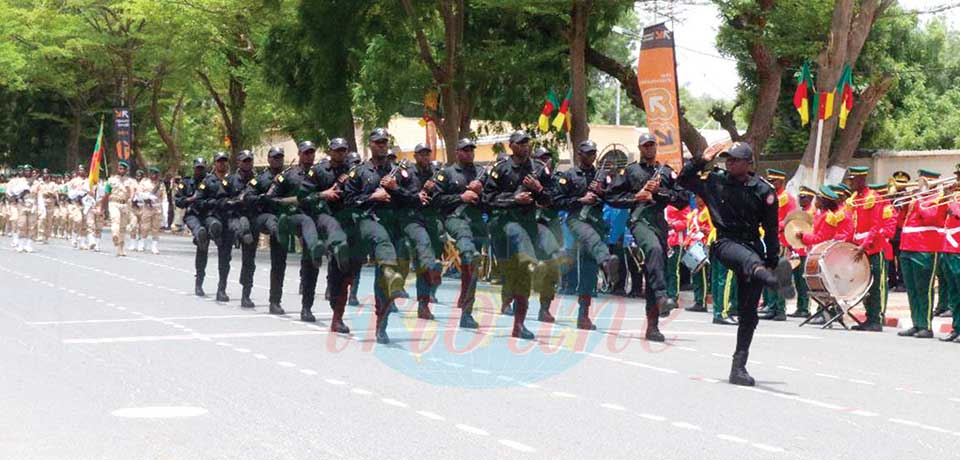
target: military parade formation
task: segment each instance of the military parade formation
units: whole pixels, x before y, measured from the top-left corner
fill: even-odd
[[[539,293],[537,320],[554,323],[551,307],[558,292],[577,296],[577,328],[595,331],[590,309],[599,288],[616,293],[630,271],[634,294],[642,287],[646,313],[645,340],[665,342],[658,322],[678,306],[682,272],[688,272],[695,299],[686,311],[713,312],[713,324],[738,326],[729,382],[750,387],[756,383],[746,370],[751,342],[760,319],[783,321],[790,315],[821,326],[841,321],[861,301],[867,314],[851,328],[865,332],[884,329],[890,273],[899,273],[908,295],[913,326],[897,335],[931,338],[935,295],[953,314],[955,331],[940,340],[955,341],[960,335],[960,243],[960,194],[956,176],[941,180],[936,172],[921,169],[916,183],[901,171],[885,183],[867,184],[868,167],[848,167],[846,184],[801,187],[796,197],[787,191],[785,172],[769,168],[764,178],[754,172],[754,153],[747,143],[735,143],[719,152],[696,155],[677,172],[658,159],[656,138],[645,133],[638,138],[639,159],[633,163],[599,161],[597,145],[589,139],[576,145],[571,168],[558,172],[550,150],[533,147],[531,135],[517,130],[509,136],[510,155],[487,167],[475,162],[475,141],[460,139],[450,165],[436,164],[431,147],[418,143],[410,160],[397,161],[387,130],[378,127],[368,134],[369,159],[362,161],[343,138],[332,139],[318,162],[318,147],[309,140],[299,143],[295,159],[276,146],[267,152],[268,168],[255,172],[252,151],[237,154],[233,172],[229,153],[193,159],[192,174],[165,184],[156,168],[129,174],[130,165],[122,160],[107,180],[92,184],[82,165],[69,178],[23,165],[9,178],[0,177],[0,230],[17,252],[29,253],[53,239],[64,239],[79,250],[100,251],[102,227],[109,226],[115,256],[124,257],[129,251],[160,253],[159,234],[175,207],[196,248],[194,293],[203,297],[210,243],[217,247],[217,302],[230,302],[227,288],[233,249],[240,247],[240,307],[257,308],[252,295],[257,251],[263,236],[270,255],[268,309],[271,314],[286,314],[281,304],[288,252],[300,246],[300,320],[315,323],[314,307],[322,262],[326,261],[326,298],[333,313],[330,331],[350,334],[344,316],[347,305],[356,305],[362,266],[372,261],[376,342],[388,344],[387,324],[398,298],[406,297],[405,280],[413,271],[418,319],[435,320],[430,307],[445,273],[454,264],[461,284],[455,301],[461,329],[479,329],[474,313],[477,287],[484,268],[494,270],[501,283],[499,313],[513,316],[512,337],[529,340],[535,336],[525,325],[533,292]],[[618,225],[628,245],[627,258],[609,240]],[[787,300],[796,296],[796,310],[787,314]],[[710,167],[716,155],[724,167]]]

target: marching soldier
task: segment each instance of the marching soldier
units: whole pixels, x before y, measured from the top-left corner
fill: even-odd
[[[235,190],[236,195],[235,202],[232,206],[237,216],[230,219],[234,232],[240,241],[241,253],[241,265],[239,281],[241,286],[241,308],[255,308],[255,304],[250,297],[252,292],[255,269],[255,257],[259,232],[255,229],[256,215],[258,208],[257,203],[246,198],[245,194],[251,181],[254,181],[253,160],[253,155],[250,150],[244,149],[236,157],[238,167],[235,173],[230,176],[228,181]]]
[[[390,136],[384,128],[376,128],[369,135],[370,160],[352,168],[348,174],[348,179],[344,186],[343,202],[345,207],[341,223],[350,228],[348,232],[355,240],[351,246],[359,247],[361,251],[354,254],[354,265],[360,264],[362,255],[371,254],[376,264],[374,285],[376,324],[376,341],[382,345],[390,342],[386,331],[390,306],[403,292],[403,278],[399,271],[397,253],[390,235],[380,220],[393,218],[391,206],[394,196],[387,190],[387,186],[394,187],[388,177],[392,171],[387,160],[387,144]]]
[[[661,342],[665,340],[658,327],[658,316],[677,307],[676,302],[667,295],[665,271],[666,266],[667,224],[665,220],[665,207],[671,204],[680,210],[689,204],[688,193],[675,184],[676,173],[668,166],[657,162],[657,142],[651,134],[642,134],[638,141],[642,161],[632,163],[618,171],[606,199],[613,207],[631,209],[629,228],[643,256],[643,269],[645,281],[647,327],[645,336],[647,340]]]
[[[137,182],[126,175],[130,164],[124,160],[119,160],[116,174],[107,179],[104,196],[101,201],[101,209],[105,212],[109,210],[112,238],[115,248],[115,253],[117,257],[125,256],[125,242],[127,229],[130,223],[132,200],[136,192]]]
[[[808,288],[806,281],[803,275],[807,256],[807,249],[805,246],[791,249],[800,262],[793,270],[793,280],[796,290],[797,295],[796,308],[794,312],[787,314],[788,317],[805,318],[810,317]],[[812,188],[805,186],[800,186],[798,194],[798,208],[815,218],[817,213],[817,208],[815,203],[816,193]]]
[[[48,244],[50,239],[56,237],[55,229],[56,225],[56,211],[58,203],[59,193],[59,186],[54,177],[47,172],[44,175],[41,179],[39,189],[40,198],[43,202],[43,207],[44,211],[38,220],[39,236],[38,241],[44,244]]]
[[[892,219],[893,213],[892,207],[885,204],[877,192],[867,186],[866,179],[869,172],[869,167],[848,167],[852,187],[854,191],[847,203],[852,211],[852,237],[849,241],[860,247],[862,253],[868,257],[872,277],[874,281],[863,301],[866,312],[866,324],[853,326],[854,330],[882,331],[882,314],[885,310],[886,294],[886,262],[883,251],[887,241],[895,232],[896,221]]]
[[[788,283],[789,265],[780,262],[776,192],[770,184],[751,173],[749,168],[753,161],[753,150],[748,144],[737,142],[719,155],[726,161],[726,170],[715,169],[705,175],[701,175],[707,165],[712,159],[712,155],[697,155],[681,171],[678,181],[685,188],[700,196],[708,206],[718,234],[712,249],[719,261],[736,272],[740,291],[738,297],[739,321],[736,346],[729,380],[731,384],[753,386],[755,382],[746,369],[750,345],[758,322],[757,307],[763,287],[783,286]],[[762,241],[759,233],[762,226],[764,233]]]
[[[900,242],[900,261],[909,301],[913,326],[906,330],[898,332],[898,336],[910,336],[920,338],[932,338],[931,321],[933,302],[933,283],[939,260],[939,253],[943,248],[944,243],[942,233],[947,207],[937,205],[943,197],[943,192],[936,192],[931,195],[915,199],[908,205]],[[920,177],[932,180],[940,177],[939,173],[922,169],[919,172]]]
[[[134,175],[136,185],[134,193],[131,199],[129,229],[133,240],[131,246],[136,252],[144,252],[145,241],[140,237],[144,230],[142,227],[142,213],[144,206],[143,199],[139,193],[140,183],[144,180],[145,176],[143,170],[138,169]]]
[[[36,170],[29,165],[23,167],[24,174],[11,188],[18,201],[18,218],[17,222],[19,241],[17,248],[18,252],[33,252],[32,244],[38,238],[38,219],[40,215],[45,214],[44,203],[41,199],[42,182],[35,176]]]
[[[445,168],[436,175],[433,204],[443,218],[442,221],[447,232],[455,242],[460,258],[461,287],[456,306],[462,310],[459,324],[461,328],[477,329],[478,325],[472,315],[478,278],[477,268],[480,261],[482,248],[487,240],[488,232],[483,217],[481,198],[485,176],[483,169],[474,165],[474,155],[476,144],[466,137],[458,142],[456,163]]]
[[[286,266],[287,254],[287,247],[280,241],[277,218],[266,200],[266,193],[277,176],[282,173],[284,161],[284,150],[279,147],[271,147],[267,154],[268,168],[263,171],[256,177],[248,181],[243,195],[248,215],[254,217],[252,224],[255,230],[254,234],[264,234],[269,235],[270,264],[270,283],[268,297],[270,314],[280,315],[285,313],[281,305],[282,288]],[[255,272],[255,253],[253,257],[244,254],[244,266],[241,270],[247,269],[251,274]]]
[[[226,292],[226,284],[228,279],[233,245],[237,236],[236,213],[236,204],[233,200],[239,193],[239,186],[234,179],[228,175],[229,167],[229,155],[224,152],[218,152],[214,157],[214,171],[206,175],[197,188],[198,200],[201,207],[207,209],[208,213],[204,220],[210,239],[217,245],[218,265],[218,282],[216,296],[216,302],[229,302],[229,298]]]
[[[539,283],[532,288],[539,292],[540,307],[537,321],[552,323],[556,320],[549,311],[556,295],[557,288],[562,272],[566,270],[569,258],[562,248],[563,234],[562,223],[558,210],[553,206],[538,206],[536,210],[537,220],[537,239],[539,250],[545,260],[543,273],[539,278]],[[543,147],[538,147],[535,151],[535,159],[543,164],[548,175],[553,167],[553,158],[551,152]],[[543,184],[552,197],[556,194],[556,181],[554,176],[550,175],[548,180]]]
[[[603,267],[607,279],[613,280],[618,278],[620,269],[618,258],[611,254],[604,240],[607,230],[603,220],[603,198],[605,187],[611,180],[605,171],[598,172],[594,164],[597,154],[596,144],[590,140],[586,140],[577,145],[577,164],[559,175],[557,182],[557,192],[554,202],[556,209],[568,211],[566,223],[579,244],[579,279],[577,284],[578,308],[577,328],[585,330],[596,330],[589,316],[589,310],[597,285],[598,266]]]
[[[537,205],[547,206],[551,204],[550,191],[544,186],[550,182],[550,174],[546,165],[530,157],[530,136],[524,131],[515,131],[510,136],[509,146],[513,153],[511,157],[495,164],[484,183],[482,201],[491,208],[490,223],[492,241],[504,275],[502,312],[512,301],[514,309],[513,337],[531,340],[535,337],[524,325],[534,277],[541,279],[546,265],[538,259],[534,243],[538,238],[536,215]]]
[[[204,208],[203,203],[198,201],[199,195],[199,188],[206,175],[206,161],[198,156],[193,163],[193,177],[183,177],[177,188],[175,195],[175,206],[185,210],[184,219],[184,224],[191,232],[196,249],[195,260],[195,295],[202,297],[206,294],[202,288],[208,257],[208,248],[210,236],[204,222],[208,210]]]
[[[418,306],[418,318],[432,320],[434,316],[429,308],[434,288],[440,284],[442,267],[438,259],[443,249],[441,240],[442,226],[437,209],[431,205],[431,194],[425,188],[435,186],[433,179],[436,172],[430,161],[432,150],[425,144],[416,144],[414,151],[415,163],[413,167],[402,167],[397,178],[399,190],[403,190],[402,211],[402,233],[413,247],[413,252],[416,271],[416,287]]]
[[[137,194],[140,198],[140,239],[136,250],[143,252],[146,240],[150,237],[151,243],[151,253],[158,254],[159,233],[163,216],[162,203],[166,202],[167,196],[163,183],[160,179],[160,170],[156,167],[149,167],[150,175],[139,182]]]
[[[344,138],[333,138],[329,145],[329,159],[323,160],[313,166],[308,172],[301,185],[301,210],[315,222],[315,232],[303,232],[304,247],[322,247],[330,256],[327,273],[327,282],[330,289],[330,304],[333,311],[333,319],[331,323],[331,332],[349,333],[349,329],[343,322],[343,316],[347,299],[349,278],[351,271],[350,253],[346,233],[334,216],[341,208],[340,199],[349,168],[346,159],[348,144]],[[303,265],[302,274],[302,290],[304,309],[308,311],[313,302],[320,267],[318,258],[314,257],[308,264]]]

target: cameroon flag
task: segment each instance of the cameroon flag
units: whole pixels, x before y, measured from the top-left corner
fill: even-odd
[[[830,92],[822,92],[816,93],[813,104],[815,108],[817,108],[819,120],[829,120],[833,115],[833,109],[835,101],[835,95],[836,91],[832,91]]]
[[[538,125],[541,132],[545,132],[549,131],[550,125],[550,117],[560,104],[558,102],[554,91],[551,89],[548,93],[538,120]]]
[[[569,123],[564,123],[567,121],[570,101],[572,94],[572,88],[567,90],[568,91],[559,109],[559,113],[553,121],[552,126],[559,130],[563,129],[565,127],[569,128]]]
[[[89,170],[88,183],[92,189],[99,181],[100,175],[100,167],[103,157],[104,150],[103,139],[103,120],[102,118],[93,154],[91,160]]]
[[[847,118],[853,107],[853,90],[852,69],[849,65],[845,65],[844,72],[838,84],[837,90],[840,94],[841,100],[839,118],[839,128],[845,129]]]
[[[794,105],[798,112],[801,118],[802,126],[806,126],[809,122],[810,109],[809,104],[808,91],[812,86],[810,81],[809,64],[804,62],[797,83],[797,88],[794,95],[793,100]]]

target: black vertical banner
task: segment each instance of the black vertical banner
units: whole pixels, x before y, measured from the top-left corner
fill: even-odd
[[[116,140],[116,152],[118,160],[125,160],[129,162],[131,152],[132,130],[131,114],[129,109],[125,107],[114,108],[114,132]]]

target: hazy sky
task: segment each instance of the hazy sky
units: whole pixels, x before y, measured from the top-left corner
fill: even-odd
[[[734,99],[739,79],[734,62],[720,56],[715,47],[715,39],[719,23],[718,10],[706,0],[701,5],[678,7],[674,14],[680,18],[671,27],[675,33],[678,75],[681,86],[686,86],[693,94],[705,94],[726,99]],[[924,11],[941,5],[960,4],[960,0],[900,0],[900,4],[904,9]],[[960,23],[960,7],[937,14],[947,18],[955,28]],[[647,25],[664,20],[663,16],[658,19],[651,15],[642,19]],[[665,0],[659,3],[665,11],[670,2]],[[924,15],[921,19],[928,19],[930,15]]]

